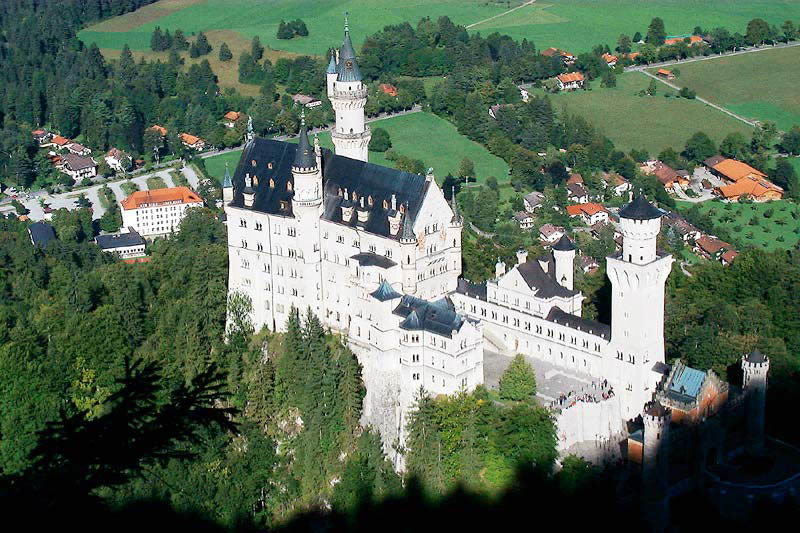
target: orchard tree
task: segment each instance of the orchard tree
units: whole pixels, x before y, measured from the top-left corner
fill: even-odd
[[[631,50],[631,40],[629,36],[625,34],[622,34],[618,37],[616,50],[623,54],[628,54]]]
[[[666,37],[666,33],[663,19],[656,17],[652,19],[647,32],[646,42],[655,46],[660,46],[664,44]]]
[[[683,154],[688,160],[699,163],[716,154],[717,150],[716,146],[712,139],[709,136],[703,132],[697,132],[687,140]]]
[[[748,44],[753,45],[760,45],[772,38],[771,28],[767,22],[760,18],[755,18],[748,23],[745,38]]]

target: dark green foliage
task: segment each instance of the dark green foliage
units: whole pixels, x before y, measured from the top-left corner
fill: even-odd
[[[301,19],[297,19],[288,23],[283,20],[280,21],[277,31],[277,39],[291,39],[297,36],[307,36],[309,33],[305,23]]]
[[[212,48],[206,36],[201,32],[199,32],[195,40],[192,44],[189,50],[190,57],[195,58],[205,55],[211,52]]]
[[[517,354],[512,361],[500,379],[499,390],[500,398],[505,400],[518,401],[531,401],[536,392],[536,376],[532,367],[523,354]]]
[[[667,34],[666,33],[663,19],[656,17],[651,20],[645,40],[647,43],[656,46],[663,45]]]
[[[714,141],[703,132],[698,132],[694,134],[687,140],[685,148],[682,154],[687,159],[696,163],[700,163],[717,153],[717,149],[714,143]]]
[[[372,132],[372,136],[369,145],[369,151],[384,152],[392,147],[392,143],[388,132],[382,128],[375,128]]]
[[[225,62],[229,61],[234,57],[230,49],[227,44],[228,43],[223,42],[220,47],[219,52],[219,60]]]

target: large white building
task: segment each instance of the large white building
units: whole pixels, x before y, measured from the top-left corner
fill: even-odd
[[[310,141],[303,123],[298,144],[257,138],[249,139],[233,177],[226,175],[222,192],[228,224],[229,292],[247,295],[251,302],[254,326],[284,331],[290,309],[311,310],[331,329],[344,335],[363,365],[366,385],[365,420],[380,428],[386,444],[403,437],[404,417],[421,385],[432,394],[448,394],[483,383],[483,338],[510,353],[519,352],[608,381],[615,389],[614,399],[592,411],[595,420],[587,423],[585,414],[563,415],[563,444],[605,437],[620,431],[623,421],[637,416],[655,391],[664,367],[663,315],[664,286],[673,258],[655,250],[661,213],[640,196],[619,212],[625,242],[622,253],[608,258],[608,273],[614,287],[612,327],[581,318],[582,295],[573,288],[575,248],[565,235],[545,257],[529,260],[523,251],[510,271],[498,262],[496,279],[477,286],[460,279],[462,218],[448,202],[433,179],[367,163],[369,132],[364,119],[365,92],[347,28],[344,43],[327,69],[328,94],[336,111],[335,154]]]
[[[199,195],[187,187],[175,187],[142,191],[136,191],[121,202],[123,223],[122,227],[131,228],[141,236],[146,237],[166,236],[178,229],[181,221],[190,207],[203,207],[203,200]]]

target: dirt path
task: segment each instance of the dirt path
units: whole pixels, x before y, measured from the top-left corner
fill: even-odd
[[[476,26],[492,20],[506,15],[512,12],[522,8],[533,4],[537,0],[529,0],[523,4],[499,14],[493,16],[482,20],[472,24],[467,25],[465,29],[470,29]]]

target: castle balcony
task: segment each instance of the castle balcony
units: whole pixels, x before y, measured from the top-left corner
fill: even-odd
[[[331,133],[332,137],[342,139],[360,139],[370,134],[370,127],[365,125],[365,129],[364,132],[358,133],[350,133],[340,132],[334,129]]]
[[[356,90],[344,91],[334,90],[329,93],[329,98],[334,99],[354,100],[363,99],[367,98],[367,89],[365,88]]]

